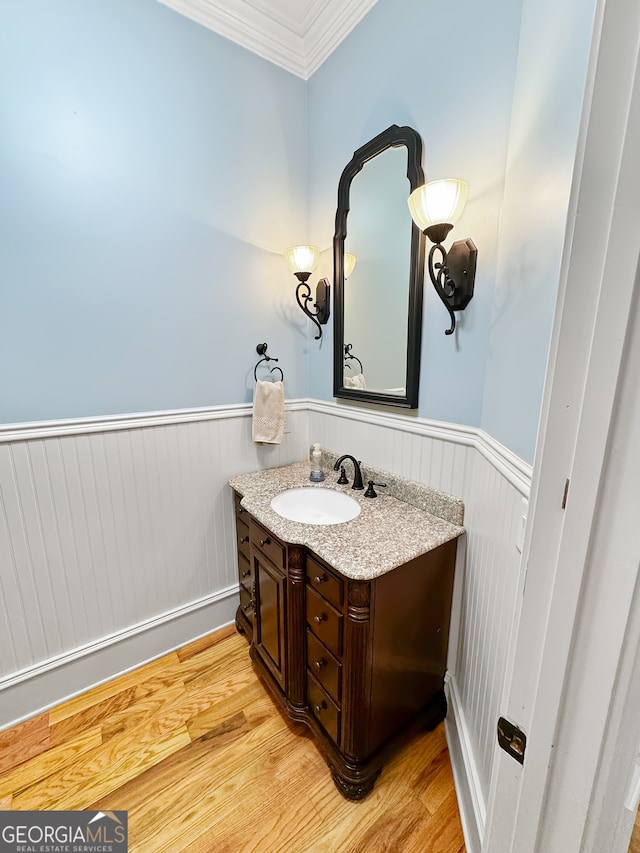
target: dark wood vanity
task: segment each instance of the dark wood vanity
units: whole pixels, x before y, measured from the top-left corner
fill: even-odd
[[[248,637],[253,665],[279,705],[292,719],[306,723],[312,731],[340,792],[349,799],[361,799],[370,791],[387,757],[418,728],[435,726],[446,716],[444,681],[457,539],[451,540],[370,580],[355,580],[341,574],[306,547],[283,542],[240,505],[240,495],[234,491],[240,599],[236,617],[236,628]]]

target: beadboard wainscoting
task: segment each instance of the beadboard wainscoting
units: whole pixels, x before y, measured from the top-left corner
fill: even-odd
[[[12,724],[232,621],[238,601],[233,507],[227,480],[233,474],[299,461],[308,450],[307,407],[293,402],[287,405],[287,424],[281,446],[255,446],[251,439],[251,407],[246,405],[118,417],[17,425],[0,430],[0,729]]]
[[[0,594],[4,603],[0,616],[0,729],[232,621],[238,599],[233,510],[227,479],[234,474],[301,461],[315,441],[336,452],[353,454],[368,463],[451,493],[464,499],[466,536],[461,540],[456,575],[447,682],[449,709],[447,731],[467,849],[476,853],[481,847],[507,655],[521,575],[519,540],[531,483],[531,467],[479,429],[350,405],[311,400],[288,401],[287,424],[282,445],[256,447],[251,440],[251,406],[242,405],[134,416],[26,425],[0,429]]]
[[[468,853],[479,852],[483,837],[493,755],[516,599],[521,583],[521,562],[518,547],[522,533],[521,518],[526,515],[532,475],[531,467],[480,429],[387,413],[356,406],[309,401],[309,438],[340,453],[350,453],[370,464],[454,494],[464,499],[466,536],[459,547],[447,679],[448,710],[447,733]]]

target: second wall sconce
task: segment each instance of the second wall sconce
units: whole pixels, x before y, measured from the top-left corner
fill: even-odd
[[[318,341],[322,336],[322,330],[321,326],[327,323],[330,315],[330,287],[328,278],[324,278],[319,281],[316,287],[314,311],[309,308],[309,304],[312,300],[311,289],[308,280],[317,265],[320,253],[318,247],[302,245],[289,248],[283,253],[289,267],[299,281],[296,291],[296,299],[303,312],[314,322],[318,329],[318,334],[314,337]]]
[[[445,179],[430,182],[419,187],[410,194],[408,202],[412,217],[417,226],[433,242],[428,259],[428,268],[431,281],[438,295],[449,312],[451,324],[444,334],[450,335],[454,332],[456,323],[454,311],[465,309],[473,295],[476,267],[477,249],[471,238],[455,242],[447,252],[441,244],[463,212],[467,194],[467,185],[463,180]],[[436,260],[436,252],[441,258]]]
[[[355,255],[348,253],[344,253],[344,275],[345,281],[353,273],[357,260]]]

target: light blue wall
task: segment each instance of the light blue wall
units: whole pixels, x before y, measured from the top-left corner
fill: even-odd
[[[244,402],[251,398],[256,343],[268,340],[270,353],[281,358],[288,397],[306,394],[306,322],[292,300],[293,288],[279,252],[291,242],[306,236],[306,173],[305,82],[151,0],[24,0],[3,4],[0,37],[0,423]]]
[[[426,288],[419,414],[434,419],[477,425],[480,421],[496,262],[498,223],[502,196],[520,23],[520,3],[514,0],[478,3],[473,0],[434,4],[418,0],[380,0],[310,80],[308,102],[310,185],[310,240],[328,249],[332,241],[338,179],[355,149],[391,124],[410,125],[421,134],[424,144],[423,163],[427,179],[455,176],[467,180],[470,190],[468,206],[453,233],[460,238],[472,236],[480,251],[475,297],[461,319],[460,330],[454,337],[444,337],[449,318],[431,285]],[[332,395],[332,347],[329,333],[320,350],[311,346],[311,395],[329,400]],[[331,274],[331,251],[323,254],[324,274]]]
[[[449,319],[426,278],[419,415],[434,419],[482,427],[529,462],[533,460],[564,234],[569,189],[576,148],[595,0],[568,0],[563,5],[551,0],[493,0],[481,4],[472,0],[435,4],[414,0],[381,0],[312,78],[309,85],[310,239],[325,247],[330,247],[338,179],[354,150],[392,123],[411,125],[419,131],[425,143],[424,164],[426,178],[461,177],[470,184],[467,208],[448,240],[472,236],[479,250],[474,299],[460,318],[458,330],[453,338],[443,336]],[[311,347],[311,396],[332,398],[331,340],[328,334],[320,351]],[[331,274],[331,253],[327,251],[321,274]]]
[[[332,397],[332,323],[326,325],[321,345],[293,299],[294,283],[279,254],[288,245],[308,239],[324,248],[318,275],[332,276],[331,247],[339,176],[356,148],[391,124],[409,124],[422,133],[426,178],[459,176],[471,186],[467,208],[450,239],[472,236],[479,248],[476,293],[453,338],[443,336],[449,320],[430,285],[426,286],[419,414],[433,419],[481,426],[528,461],[533,459],[595,0],[523,0],[429,4],[421,0],[380,0],[307,83],[151,0],[23,0],[3,6],[0,47],[0,357],[3,369],[0,399],[0,423],[245,402],[251,399],[256,342],[266,340],[285,371],[287,396]]]
[[[533,461],[559,277],[573,167],[575,158],[596,0],[525,0],[500,232],[496,289],[491,325],[481,427],[529,462]]]

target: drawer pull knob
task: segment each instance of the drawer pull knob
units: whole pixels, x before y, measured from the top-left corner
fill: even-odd
[[[267,537],[267,538],[259,540],[259,544],[264,547],[266,545],[272,544],[271,543],[271,541],[269,537]]]
[[[314,579],[317,584],[321,584],[327,581],[328,579],[326,574],[321,574],[323,575],[319,575],[315,576],[315,579]]]
[[[327,665],[327,661],[323,658],[319,660],[315,661],[315,667],[319,670],[320,670]]]
[[[251,575],[251,571],[250,570],[246,570],[242,572],[242,577],[243,579]]]
[[[246,537],[242,537],[240,540],[240,544],[243,544],[249,542],[249,538],[248,536]]]
[[[321,703],[316,705],[315,708],[316,713],[320,714],[323,710],[327,708],[326,702],[323,700]]]
[[[314,616],[314,620],[317,624],[321,624],[322,622],[327,620],[327,616],[324,612],[319,615]]]
[[[245,510],[244,508],[240,507],[238,511],[238,513],[239,515],[244,514]]]

